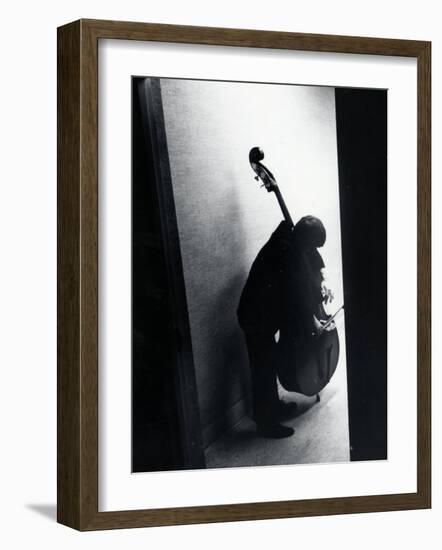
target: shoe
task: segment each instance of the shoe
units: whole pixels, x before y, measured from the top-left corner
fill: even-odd
[[[295,431],[293,428],[276,423],[270,424],[262,424],[257,426],[258,434],[264,437],[277,439],[282,438],[288,437],[293,435]]]
[[[288,402],[280,401],[278,407],[278,413],[280,418],[285,418],[289,417],[294,416],[297,411],[298,407],[297,403],[292,401]]]
[[[297,403],[292,401],[286,402],[281,400],[277,402],[276,409],[276,414],[275,421],[293,417],[296,413],[298,409]],[[253,413],[251,417],[254,422],[258,423],[256,416]],[[270,424],[272,422],[264,422]]]

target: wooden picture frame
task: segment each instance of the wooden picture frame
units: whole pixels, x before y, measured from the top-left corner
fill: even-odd
[[[430,317],[431,313],[430,248],[431,86],[431,43],[422,41],[337,36],[95,20],[80,20],[58,28],[58,354],[58,506],[58,522],[79,530],[90,530],[293,517],[427,508],[431,507],[431,430]],[[417,59],[418,82],[417,205],[418,226],[417,245],[418,285],[417,352],[417,493],[407,493],[218,505],[98,512],[98,180],[98,43],[100,39],[131,40],[355,54],[411,57]]]

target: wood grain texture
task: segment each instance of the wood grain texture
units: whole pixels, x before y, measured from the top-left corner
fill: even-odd
[[[79,194],[80,162],[80,23],[77,22],[58,30],[58,111],[57,128],[58,132],[57,179],[57,257],[58,266],[57,275],[57,387],[58,391],[57,400],[57,451],[57,513],[58,521],[74,527],[79,526],[79,514],[81,497],[80,488],[80,442],[79,438],[80,408],[80,378],[79,374],[80,356],[79,332],[80,328],[80,306],[79,302],[80,278],[79,244],[80,240]]]
[[[430,337],[431,294],[430,265],[430,159],[431,119],[430,72],[431,63],[430,42],[246,30],[90,20],[80,20],[58,29],[58,372],[58,521],[80,530],[88,530],[214,522],[427,508],[431,506]],[[418,380],[418,493],[311,500],[256,503],[130,511],[98,512],[98,182],[97,176],[98,144],[97,112],[98,108],[97,52],[99,38],[155,41],[345,53],[417,57],[418,63]]]
[[[98,50],[96,41],[90,33],[85,32],[82,24],[81,28],[80,101],[80,223],[80,376],[81,383],[80,436],[81,452],[80,487],[81,491],[80,524],[83,530],[98,509],[98,87],[97,62]]]
[[[395,55],[417,57],[420,53],[425,43],[421,41],[327,35],[238,29],[158,24],[131,22],[90,20],[81,20],[84,27],[96,37],[131,40],[143,40],[182,43],[280,49],[287,49],[322,52],[353,53],[379,55]]]
[[[418,133],[417,156],[417,202],[418,214],[417,267],[418,271],[417,292],[418,301],[417,338],[417,398],[418,416],[417,420],[418,464],[418,491],[431,507],[431,43],[425,43],[418,58]]]
[[[407,494],[371,496],[287,501],[249,503],[240,504],[175,508],[113,512],[98,513],[88,526],[88,530],[141,527],[236,521],[243,521],[312,516],[406,510],[428,508],[427,504],[418,494]]]

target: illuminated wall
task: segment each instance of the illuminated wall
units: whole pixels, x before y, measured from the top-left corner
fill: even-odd
[[[224,429],[230,426],[247,411],[247,395],[250,391],[247,351],[242,333],[237,323],[236,311],[241,291],[254,258],[282,218],[276,198],[258,186],[248,161],[248,152],[252,146],[261,146],[266,154],[264,161],[275,175],[294,221],[308,213],[321,218],[327,230],[327,241],[321,252],[327,267],[329,284],[335,291],[337,305],[342,303],[342,282],[335,102],[334,88],[164,79],[161,83],[166,131],[185,280],[204,440],[207,445]]]

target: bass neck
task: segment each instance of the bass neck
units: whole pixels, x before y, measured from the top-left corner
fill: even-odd
[[[289,224],[290,228],[294,228],[294,224],[292,219],[285,202],[283,198],[280,190],[278,186],[275,186],[273,190],[275,194],[282,212],[285,220]]]

